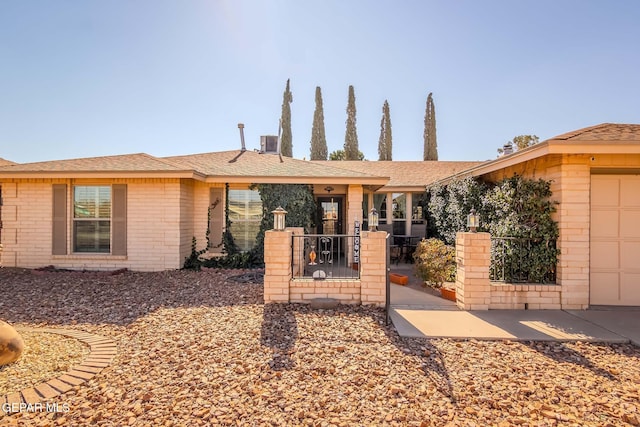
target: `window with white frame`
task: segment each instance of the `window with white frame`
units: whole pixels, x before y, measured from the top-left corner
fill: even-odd
[[[87,253],[110,253],[111,249],[111,212],[112,208],[111,191],[111,186],[75,186],[73,198],[73,251]]]

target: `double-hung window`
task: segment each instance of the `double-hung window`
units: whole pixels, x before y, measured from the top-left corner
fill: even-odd
[[[74,186],[73,212],[73,252],[79,252],[102,253],[110,253],[111,249],[111,186]]]
[[[70,192],[68,184],[53,184],[52,235],[52,255],[66,255],[70,253],[87,254],[91,253],[127,256],[127,184],[97,185],[72,185]]]

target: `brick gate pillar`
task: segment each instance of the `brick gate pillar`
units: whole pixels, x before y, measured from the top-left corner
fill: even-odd
[[[361,292],[361,300],[363,305],[375,305],[381,307],[385,306],[386,298],[386,279],[387,275],[386,266],[386,239],[387,233],[382,231],[375,232],[363,231],[361,235],[360,270]]]
[[[456,293],[457,305],[464,310],[488,310],[491,298],[491,289],[489,276],[490,262],[490,233],[483,233],[459,232],[456,235],[456,260],[457,264],[456,285]]]
[[[293,231],[289,229],[282,231],[269,230],[265,232],[264,249],[265,275],[264,273],[264,299],[265,303],[277,302],[282,303],[289,303],[289,288],[292,275],[292,240]]]

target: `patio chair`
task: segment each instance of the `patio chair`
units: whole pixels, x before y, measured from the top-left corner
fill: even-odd
[[[407,262],[413,262],[413,255],[416,249],[419,242],[426,237],[426,224],[411,224],[411,240],[407,248],[406,258]]]
[[[389,239],[391,239],[390,244],[389,251],[390,261],[393,262],[395,261],[396,265],[398,264],[400,259],[402,255],[401,247],[394,241],[393,237],[393,224],[381,224],[377,227],[379,231],[385,231],[390,235]]]

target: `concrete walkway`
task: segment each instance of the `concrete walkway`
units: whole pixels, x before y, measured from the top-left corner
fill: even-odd
[[[506,310],[466,311],[460,310],[454,302],[446,300],[416,286],[415,279],[410,276],[410,271],[402,272],[410,277],[410,286],[391,285],[391,306],[390,317],[400,336],[413,337],[498,340],[535,341],[571,341],[612,342],[631,342],[640,346],[640,309],[636,307],[624,308],[605,308],[594,310],[574,311],[552,310]]]

